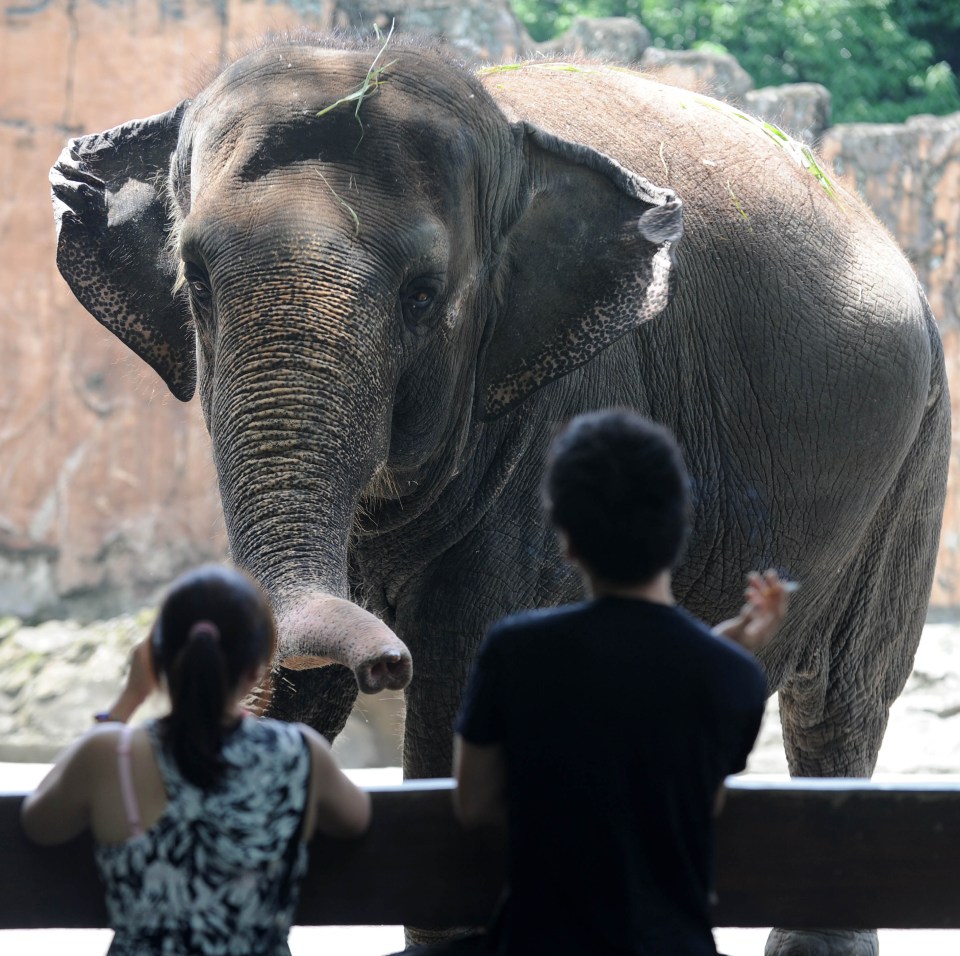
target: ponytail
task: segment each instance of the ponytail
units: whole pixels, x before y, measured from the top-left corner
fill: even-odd
[[[219,630],[211,621],[200,621],[193,625],[181,650],[174,660],[168,676],[168,684],[172,708],[165,722],[168,744],[181,774],[190,782],[203,789],[212,789],[219,781],[226,767],[220,751],[223,744],[223,717],[229,691],[225,663],[221,647]]]
[[[228,704],[244,676],[269,660],[275,648],[275,629],[269,603],[257,584],[239,571],[216,565],[206,565],[183,576],[174,583],[161,608],[153,630],[152,649],[155,671],[166,679],[171,701],[171,714],[161,722],[163,742],[185,780],[206,791],[217,787],[229,766],[222,753]]]

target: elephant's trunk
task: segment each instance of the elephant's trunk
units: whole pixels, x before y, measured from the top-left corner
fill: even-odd
[[[412,674],[411,656],[406,647],[382,621],[353,603],[331,595],[314,594],[299,597],[290,604],[281,608],[278,617],[279,642],[278,661],[283,668],[294,670],[307,669],[334,663],[342,664],[354,671],[360,690],[366,693],[374,693],[387,689],[396,690],[404,688],[410,681]],[[329,649],[330,656],[318,656],[318,649]]]
[[[286,298],[306,299],[294,314],[278,315],[275,301],[269,311],[269,332],[264,331],[262,304],[248,300],[246,317],[226,323],[236,340],[218,349],[214,374],[206,380],[206,401],[233,560],[260,580],[272,597],[278,622],[278,648],[274,679],[291,680],[291,673],[339,664],[351,670],[364,693],[404,688],[413,676],[410,651],[386,624],[349,600],[347,550],[361,493],[386,458],[390,425],[390,370],[383,370],[381,345],[355,314],[320,316],[307,306],[322,301],[356,302],[355,294],[311,295],[301,278],[285,288]],[[244,345],[244,328],[249,329],[250,345]],[[290,327],[298,330],[295,336],[282,334]]]

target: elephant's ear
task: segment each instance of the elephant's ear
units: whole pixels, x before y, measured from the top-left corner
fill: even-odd
[[[159,373],[175,396],[185,402],[193,396],[196,381],[195,344],[187,296],[174,290],[178,265],[169,244],[170,225],[165,196],[170,166],[187,100],[169,112],[118,126],[108,131],[71,140],[50,172],[55,217],[58,231],[57,266],[79,301],[91,314]]]
[[[513,127],[524,165],[513,224],[508,227],[501,274],[496,277],[500,303],[495,323],[488,331],[478,375],[478,415],[489,420],[512,409],[536,390],[579,367],[628,332],[659,314],[669,302],[673,247],[682,235],[681,202],[671,190],[657,187],[593,149],[557,138],[524,122]]]

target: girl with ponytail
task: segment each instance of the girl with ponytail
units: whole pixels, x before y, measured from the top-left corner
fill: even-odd
[[[337,837],[359,836],[369,823],[369,798],[340,772],[324,739],[309,727],[251,717],[241,704],[259,683],[275,649],[275,628],[269,603],[256,583],[235,569],[210,564],[182,576],[171,586],[148,637],[135,650],[127,683],[111,709],[96,716],[97,726],[67,750],[22,807],[22,822],[28,838],[42,844],[60,844],[91,828],[114,938],[108,956],[203,956],[214,953],[241,956],[289,956],[287,936],[306,863],[306,845],[315,830]],[[125,722],[156,684],[164,685],[170,697],[170,714],[134,728]]]

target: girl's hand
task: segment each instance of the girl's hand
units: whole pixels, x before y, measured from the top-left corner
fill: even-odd
[[[125,684],[119,695],[107,712],[112,720],[127,722],[138,708],[159,685],[153,670],[151,652],[152,628],[149,634],[132,649],[130,667]]]

